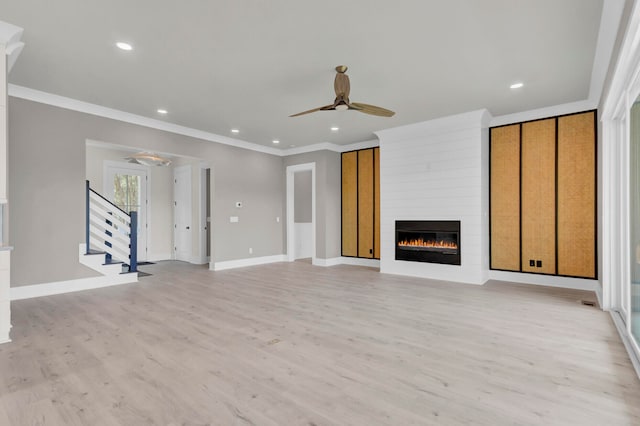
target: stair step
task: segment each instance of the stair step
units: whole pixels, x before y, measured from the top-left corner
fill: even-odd
[[[103,251],[95,250],[92,249],[91,251],[90,249],[88,253],[83,253],[86,255],[103,255],[107,254]]]

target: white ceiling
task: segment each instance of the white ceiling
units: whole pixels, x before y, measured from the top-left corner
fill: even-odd
[[[10,83],[188,127],[267,146],[278,138],[283,149],[325,142],[345,144],[374,139],[374,131],[486,107],[495,116],[588,99],[604,0],[339,0],[306,1],[294,0],[237,0],[195,1],[121,0],[99,1],[73,0],[0,0],[1,20],[24,28],[24,49],[9,77]],[[352,111],[324,111],[291,119],[288,115],[333,102],[334,66],[348,64],[351,81],[351,100],[378,105],[396,111],[394,118],[375,117]],[[121,51],[113,44],[121,39],[135,46],[132,52]],[[524,81],[523,89],[509,90],[510,83]],[[162,118],[155,109],[166,108],[170,113]],[[240,129],[238,136],[230,133],[231,127]],[[337,133],[329,131],[331,126],[341,127]]]

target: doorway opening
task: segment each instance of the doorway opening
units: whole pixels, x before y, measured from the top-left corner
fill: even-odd
[[[287,214],[287,224],[286,228],[287,236],[287,260],[291,262],[299,258],[306,258],[311,257],[312,263],[316,263],[316,184],[315,163],[307,163],[287,167],[286,172],[287,202],[286,200]],[[301,221],[296,223],[296,207],[298,204],[298,219]],[[296,179],[300,190],[296,198]],[[310,193],[310,199],[304,193],[305,187]],[[310,214],[307,209],[310,200]],[[306,183],[310,180],[310,185]],[[304,173],[310,173],[310,176]]]

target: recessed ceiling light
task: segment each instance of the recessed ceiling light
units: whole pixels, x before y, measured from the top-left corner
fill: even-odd
[[[516,82],[518,83],[511,84],[510,89],[517,89],[523,87],[524,84],[521,82]]]
[[[157,109],[157,113],[162,114],[163,114],[163,115],[168,113],[169,112],[165,109]]]
[[[335,127],[331,127],[331,131],[334,131],[335,132],[339,130],[339,128],[334,126]]]
[[[124,42],[118,42],[117,41],[116,46],[122,50],[129,51],[131,51],[133,48],[131,44]]]
[[[272,140],[273,144],[278,144],[281,142],[278,140],[273,140],[273,142]]]
[[[239,133],[239,129],[234,129],[236,128],[230,130],[232,131],[230,132],[235,133]]]

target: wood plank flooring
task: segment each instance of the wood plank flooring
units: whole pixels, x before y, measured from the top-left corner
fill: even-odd
[[[587,292],[493,282],[481,287],[380,274],[374,269],[349,266],[321,268],[300,261],[217,272],[179,262],[163,262],[145,268],[154,275],[136,284],[13,302],[13,343],[0,346],[0,425],[513,425],[640,425],[640,384],[608,313],[579,304],[579,299],[594,297]]]

